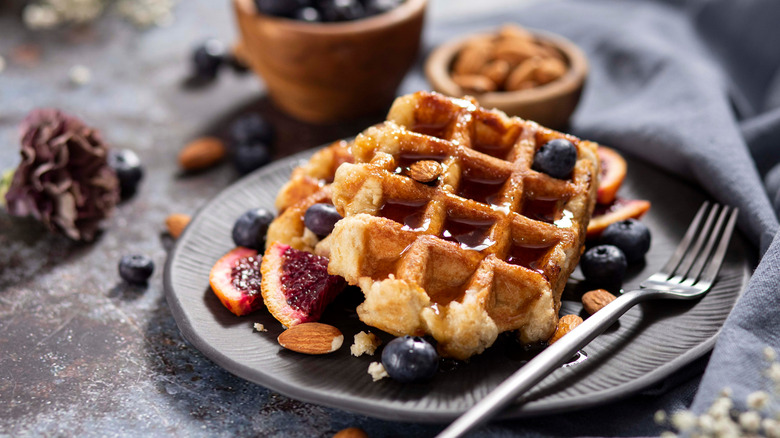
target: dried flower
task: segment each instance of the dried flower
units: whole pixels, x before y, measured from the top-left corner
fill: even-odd
[[[7,208],[10,214],[20,216],[32,215],[53,230],[60,231],[73,240],[93,241],[101,220],[109,216],[119,199],[119,185],[115,172],[107,164],[108,149],[97,131],[86,126],[78,119],[54,109],[40,109],[30,113],[22,123],[21,155],[22,160],[13,177],[10,188],[6,194]]]

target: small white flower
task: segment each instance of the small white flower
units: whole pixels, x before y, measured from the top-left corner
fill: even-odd
[[[739,423],[746,431],[751,432],[756,432],[759,430],[761,423],[761,417],[759,413],[755,411],[748,411],[740,414],[739,417]]]
[[[747,404],[750,408],[759,410],[764,409],[768,405],[770,400],[770,396],[767,392],[763,391],[757,391],[748,395],[747,400]]]
[[[770,438],[780,438],[780,424],[777,420],[771,419],[764,419],[761,424],[763,430],[765,435]]]
[[[660,433],[660,438],[677,438],[677,436],[675,433],[667,431]]]
[[[720,397],[726,398],[730,398],[732,395],[732,389],[729,387],[724,387],[720,392]]]
[[[719,418],[728,417],[733,404],[730,398],[725,397],[721,397],[715,400],[709,409],[708,412],[712,417],[717,419]]]
[[[661,425],[665,424],[667,417],[666,412],[663,410],[659,410],[655,412],[654,416],[654,420],[656,424]]]
[[[770,379],[776,384],[780,384],[780,363],[776,362],[773,362],[767,372],[767,374]]]
[[[775,350],[771,347],[768,346],[764,348],[763,353],[764,356],[766,360],[772,362],[776,359],[777,355]]]
[[[704,414],[699,417],[698,421],[699,427],[703,432],[708,433],[712,432],[715,428],[715,423],[716,423],[715,419],[711,416],[707,414]]]
[[[693,429],[697,424],[697,417],[690,411],[685,410],[676,412],[672,415],[671,420],[672,425],[678,430],[684,432]]]
[[[85,66],[81,65],[76,65],[71,68],[69,72],[69,78],[72,84],[77,86],[81,86],[85,85],[91,81],[92,75],[90,69]]]
[[[267,330],[262,323],[254,323],[253,328],[258,332],[267,332]]]
[[[29,29],[37,30],[44,29],[49,29],[54,27],[60,23],[61,19],[54,8],[46,5],[28,4],[23,11],[22,17],[25,24]]]

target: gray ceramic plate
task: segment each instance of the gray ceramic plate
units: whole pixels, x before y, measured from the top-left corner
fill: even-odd
[[[328,310],[322,320],[339,327],[345,335],[345,344],[338,352],[324,356],[307,356],[281,349],[276,340],[283,327],[264,309],[249,316],[236,317],[222,306],[208,286],[208,274],[213,263],[232,247],[231,230],[235,218],[252,206],[273,207],[275,195],[299,161],[311,155],[310,151],[277,162],[233,184],[197,213],[173,250],[166,265],[165,282],[167,300],[183,336],[218,365],[243,378],[293,398],[386,419],[419,422],[447,422],[457,417],[523,364],[525,358],[509,336],[501,337],[491,349],[465,363],[445,363],[431,383],[406,385],[387,379],[374,383],[366,371],[370,362],[379,360],[379,356],[351,357],[349,349],[354,334],[368,328],[355,317],[354,306],[361,301],[360,290],[348,289]],[[586,347],[587,361],[555,371],[507,411],[505,417],[521,417],[576,409],[608,402],[637,392],[660,381],[711,349],[718,332],[748,278],[749,270],[744,241],[736,235],[714,290],[696,302],[661,301],[644,304],[629,311],[618,323]],[[620,193],[625,197],[651,200],[653,206],[643,220],[653,232],[653,242],[645,264],[630,271],[624,287],[632,287],[660,267],[671,254],[705,196],[700,191],[642,163],[629,160],[629,176]],[[564,295],[563,313],[580,313],[579,295],[586,286],[578,283],[576,270]],[[253,331],[253,324],[260,321],[269,331],[261,333]]]

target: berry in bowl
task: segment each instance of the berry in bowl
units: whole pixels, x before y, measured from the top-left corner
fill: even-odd
[[[331,123],[386,110],[394,98],[398,86],[417,57],[427,0],[233,0],[240,36],[237,52],[241,53],[242,58],[263,80],[270,96],[280,109],[301,120],[314,123]]]

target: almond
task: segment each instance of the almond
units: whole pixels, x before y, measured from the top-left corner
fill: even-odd
[[[341,347],[344,338],[339,329],[330,325],[319,323],[311,322],[309,323],[304,323],[293,326],[281,333],[278,338],[279,344],[283,347],[290,350],[302,353],[315,355],[331,353],[337,350]]]
[[[585,293],[582,297],[582,303],[584,308],[588,314],[592,315],[608,304],[615,300],[615,296],[606,290],[602,289],[597,289]]]
[[[190,221],[191,217],[189,215],[177,213],[175,213],[168,216],[165,221],[166,226],[170,235],[175,239],[179,237]]]
[[[460,52],[453,67],[453,73],[460,75],[468,75],[477,73],[488,63],[492,56],[492,46],[488,43],[483,43],[478,40],[467,44]]]
[[[517,26],[511,25],[505,25],[499,30],[498,35],[499,39],[507,39],[520,40],[533,41],[534,39],[533,35],[527,30]]]
[[[414,163],[409,167],[408,173],[411,178],[422,183],[428,183],[438,178],[442,172],[442,167],[439,162],[431,160],[422,160]]]
[[[560,318],[557,325],[556,330],[552,337],[548,340],[548,344],[551,345],[583,322],[583,319],[577,315],[569,314],[571,315],[566,315]]]
[[[333,435],[333,438],[368,438],[367,433],[361,429],[356,427],[351,427],[342,430]]]
[[[472,92],[478,94],[497,90],[496,84],[485,76],[476,74],[472,75],[456,74],[452,76],[452,80],[466,92]]]
[[[503,60],[494,60],[484,66],[480,73],[496,84],[498,88],[504,87],[503,85],[510,72],[510,67],[509,63]]]
[[[178,158],[181,168],[187,171],[192,171],[205,169],[214,165],[221,161],[227,152],[223,142],[219,139],[214,137],[203,137],[192,141],[181,151]]]
[[[496,43],[495,50],[495,58],[503,60],[513,66],[517,66],[527,60],[541,55],[539,48],[534,43],[529,41],[507,40],[503,40]]]
[[[546,84],[561,77],[566,71],[566,65],[561,60],[553,58],[542,59],[538,67],[534,72],[534,79],[540,84]]]
[[[516,67],[509,75],[506,81],[506,90],[513,91],[523,89],[523,84],[527,84],[533,82],[535,69],[536,70],[542,61],[538,58],[531,58],[526,60]]]

